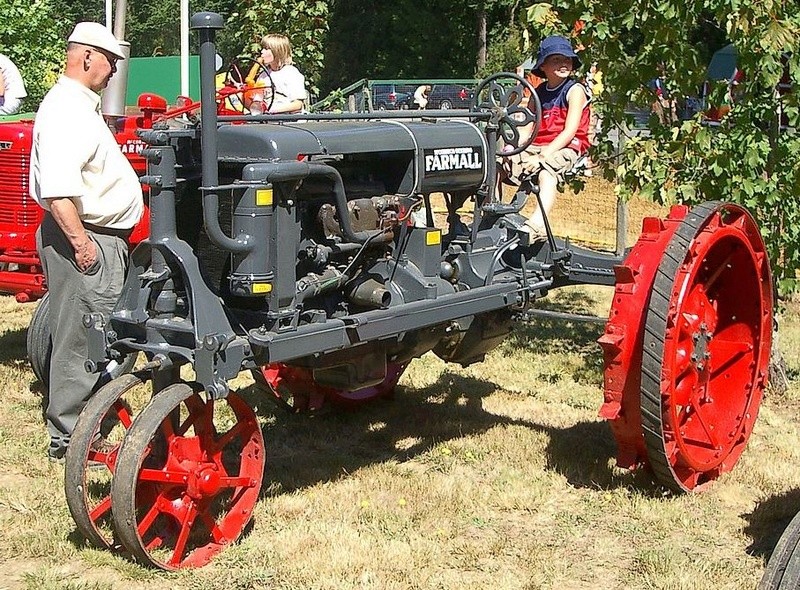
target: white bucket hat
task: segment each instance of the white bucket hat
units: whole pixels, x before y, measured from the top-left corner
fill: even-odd
[[[76,25],[68,40],[68,43],[75,43],[89,46],[104,50],[115,56],[119,59],[126,59],[124,55],[118,41],[107,27],[95,22],[81,22]]]

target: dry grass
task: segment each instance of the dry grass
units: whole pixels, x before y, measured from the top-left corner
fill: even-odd
[[[464,369],[443,363],[430,354],[411,364],[394,397],[351,412],[336,412],[312,417],[276,415],[244,378],[238,384],[259,409],[268,451],[267,473],[252,527],[243,538],[204,569],[168,574],[143,569],[118,555],[85,547],[75,532],[63,495],[63,468],[45,461],[46,437],[41,419],[40,394],[25,357],[25,329],[33,308],[3,297],[0,301],[0,380],[4,394],[0,417],[0,588],[117,589],[459,589],[747,589],[755,587],[772,546],[800,504],[799,388],[794,384],[784,396],[767,396],[749,446],[738,467],[701,495],[665,496],[646,473],[629,473],[613,467],[614,443],[608,427],[597,418],[603,376],[598,325],[544,321],[522,326],[484,362]],[[600,288],[556,292],[550,305],[585,312],[605,313],[610,293]],[[800,372],[800,303],[790,301],[783,316],[782,344],[793,378]],[[569,213],[568,201],[565,196],[556,207]]]

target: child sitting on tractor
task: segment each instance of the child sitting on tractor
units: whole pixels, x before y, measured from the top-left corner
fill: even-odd
[[[546,235],[544,219],[554,205],[559,183],[564,181],[564,175],[572,169],[583,154],[588,150],[589,144],[590,95],[587,88],[572,78],[573,73],[580,67],[581,63],[568,40],[561,36],[549,36],[542,40],[532,72],[545,80],[534,89],[542,106],[541,125],[531,145],[519,154],[508,158],[504,173],[513,182],[521,176],[537,175],[539,194],[544,211],[537,209],[525,224],[532,241],[544,239]],[[527,138],[524,131],[519,141],[524,142]]]

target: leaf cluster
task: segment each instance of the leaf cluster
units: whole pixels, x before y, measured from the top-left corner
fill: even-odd
[[[23,110],[32,110],[55,82],[63,66],[65,41],[61,33],[64,22],[53,9],[49,0],[3,0],[0,5],[0,51],[11,59],[19,68],[25,84],[28,96],[23,103]]]
[[[776,278],[783,289],[792,288],[800,268],[800,199],[800,170],[795,161],[800,151],[798,93],[800,86],[800,6],[796,0],[765,0],[755,3],[738,0],[635,0],[631,1],[559,0],[531,5],[527,12],[528,25],[536,37],[553,33],[570,34],[576,21],[585,23],[574,43],[583,45],[583,64],[596,62],[604,74],[606,93],[596,105],[602,115],[604,141],[599,147],[597,157],[616,164],[609,168],[609,177],[620,179],[623,197],[635,191],[660,203],[691,203],[718,198],[744,204],[757,216],[767,243]],[[626,140],[619,155],[608,138],[611,131],[626,133],[626,111],[635,106],[646,108],[655,100],[647,82],[659,75],[665,76],[671,95],[679,102],[700,96],[706,78],[709,53],[730,41],[737,50],[737,67],[745,73],[740,85],[712,84],[704,107],[733,103],[730,111],[718,125],[710,125],[701,111],[693,119],[662,126],[653,115],[648,122],[649,135]]]

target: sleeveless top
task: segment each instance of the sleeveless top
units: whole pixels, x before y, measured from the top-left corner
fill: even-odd
[[[582,111],[579,125],[575,136],[567,146],[575,151],[580,155],[586,152],[590,144],[588,137],[589,121],[590,115],[589,102],[591,98],[586,88],[573,79],[568,79],[554,89],[548,89],[545,81],[535,89],[541,103],[542,111],[542,119],[540,127],[533,144],[538,145],[546,145],[552,142],[564,129],[568,110],[567,94],[578,83],[587,96],[587,102]]]

